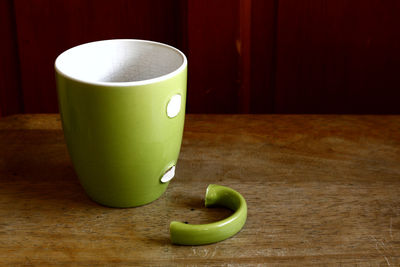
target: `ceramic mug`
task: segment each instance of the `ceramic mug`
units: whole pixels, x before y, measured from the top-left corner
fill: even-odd
[[[92,42],[74,47],[60,54],[55,62],[58,97],[64,135],[72,162],[80,181],[86,192],[94,201],[107,206],[116,207],[130,207],[142,205],[151,202],[161,196],[174,176],[182,139],[185,111],[187,72],[187,60],[184,54],[173,47],[152,41],[123,39]]]

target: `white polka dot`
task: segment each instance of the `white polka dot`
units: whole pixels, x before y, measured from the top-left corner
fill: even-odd
[[[179,113],[181,108],[181,95],[179,94],[175,94],[177,95],[172,96],[167,106],[167,113],[168,117],[172,118],[176,117]]]
[[[162,176],[161,181],[163,183],[169,182],[173,177],[174,179],[175,173],[175,166],[172,167],[166,171],[164,175]]]

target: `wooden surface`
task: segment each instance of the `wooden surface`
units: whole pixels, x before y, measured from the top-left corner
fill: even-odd
[[[400,266],[400,116],[234,115],[187,115],[183,142],[176,176],[163,196],[151,204],[139,208],[121,209],[106,208],[89,200],[80,186],[68,156],[58,115],[20,115],[0,119],[0,265],[86,265],[109,264],[173,266],[179,265],[214,266],[258,265],[279,266],[285,265],[302,266],[314,264],[320,266]],[[248,205],[248,218],[244,229],[234,237],[216,244],[195,247],[171,245],[169,239],[169,221],[176,220],[202,224],[227,217],[231,213],[223,208],[205,209],[203,202],[206,187],[210,182],[235,188],[246,198]]]
[[[126,0],[107,0],[1,0],[0,6],[0,116],[16,113],[39,113],[58,112],[54,68],[54,61],[61,52],[76,45],[97,40],[119,38],[148,39],[169,44],[181,49],[188,56],[188,80],[187,113],[319,113],[400,114],[400,74],[400,1],[396,0],[231,0]]]

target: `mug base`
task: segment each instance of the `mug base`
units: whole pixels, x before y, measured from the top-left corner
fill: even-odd
[[[162,188],[164,189],[158,191],[157,194],[154,194],[146,198],[143,198],[139,200],[114,201],[106,200],[103,198],[98,198],[94,196],[90,195],[87,191],[86,193],[91,200],[103,206],[111,208],[131,208],[143,206],[151,203],[155,201],[161,197],[168,187],[166,186]]]

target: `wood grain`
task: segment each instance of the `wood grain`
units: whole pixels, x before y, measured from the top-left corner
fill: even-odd
[[[0,265],[60,265],[75,266],[114,265],[169,266],[304,266],[308,265],[327,266],[400,266],[400,116],[280,115],[187,115],[183,142],[176,176],[161,199],[143,207],[127,209],[113,209],[98,205],[87,198],[77,179],[67,153],[58,115],[19,115],[0,119]],[[236,236],[220,243],[200,247],[170,245],[168,227],[171,219],[199,223],[210,222],[227,216],[231,213],[223,209],[205,209],[202,202],[206,187],[210,182],[235,188],[246,198],[248,205],[248,218],[245,227]]]

